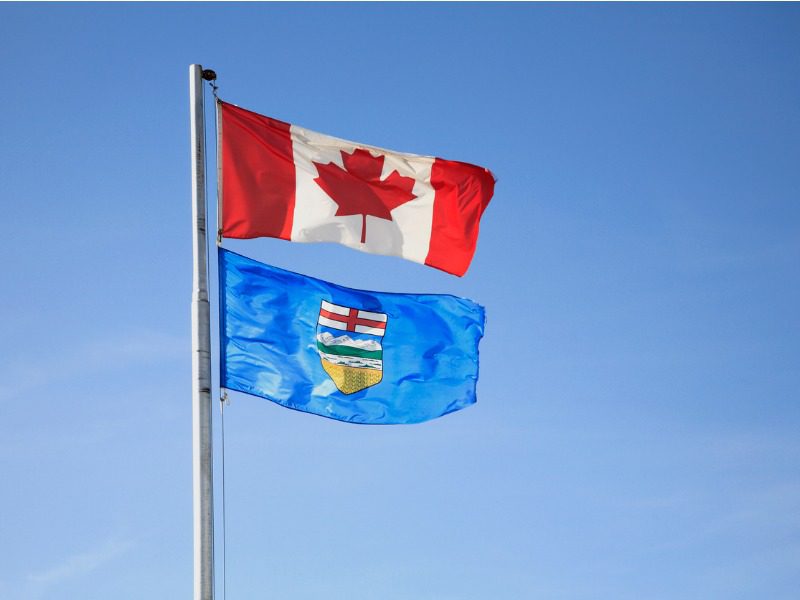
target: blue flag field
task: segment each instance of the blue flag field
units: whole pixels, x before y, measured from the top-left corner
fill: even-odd
[[[347,422],[367,424],[398,424],[423,422],[461,409],[476,402],[475,390],[478,377],[478,345],[484,330],[484,308],[472,301],[448,295],[384,293],[347,288],[266,265],[230,251],[219,248],[220,305],[221,387],[269,399],[286,407]]]

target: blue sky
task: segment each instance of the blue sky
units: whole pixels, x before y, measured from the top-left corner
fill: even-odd
[[[261,240],[227,244],[252,258],[348,286],[387,291],[449,293],[472,298],[488,308],[477,405],[439,420],[411,427],[357,427],[290,411],[257,398],[235,395],[226,411],[227,591],[230,598],[386,600],[795,598],[800,584],[800,278],[800,9],[794,4],[276,5],[173,4],[0,5],[0,55],[3,67],[0,160],[4,261],[0,314],[0,515],[0,596],[10,600],[190,598],[192,580],[190,343],[191,243],[187,70],[195,61],[216,70],[224,100],[341,138],[489,166],[499,179],[471,269],[463,280],[399,259],[363,255],[345,248]]]

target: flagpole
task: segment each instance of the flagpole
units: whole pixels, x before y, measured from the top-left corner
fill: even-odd
[[[193,240],[192,350],[193,499],[194,561],[194,600],[214,600],[213,498],[210,327],[210,309],[208,295],[206,217],[205,172],[205,132],[203,79],[215,79],[214,71],[203,71],[201,64],[192,64],[189,74],[191,134],[191,149]]]

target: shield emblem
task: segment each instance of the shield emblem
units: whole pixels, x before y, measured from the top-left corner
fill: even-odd
[[[382,380],[383,353],[382,342],[387,323],[387,314],[338,305],[323,300],[321,304],[317,330],[317,348],[323,368],[343,394],[351,394],[377,384]]]

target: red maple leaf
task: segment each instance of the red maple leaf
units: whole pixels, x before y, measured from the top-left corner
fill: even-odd
[[[386,179],[380,180],[385,157],[381,156],[373,157],[368,150],[357,149],[351,154],[341,151],[344,169],[334,163],[324,164],[314,162],[319,175],[314,181],[339,205],[335,216],[362,215],[362,225],[361,244],[366,242],[366,215],[392,221],[391,210],[417,197],[411,191],[415,182],[414,178],[402,176],[395,170]]]

